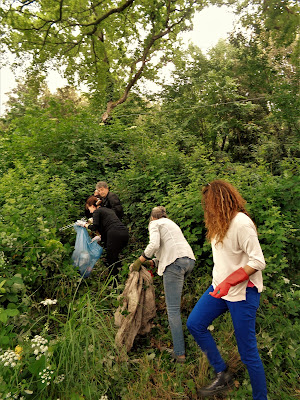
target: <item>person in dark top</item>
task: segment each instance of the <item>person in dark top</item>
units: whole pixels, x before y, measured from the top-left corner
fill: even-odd
[[[116,214],[120,220],[123,218],[123,208],[117,195],[109,191],[109,189],[107,183],[103,181],[99,181],[96,185],[96,188],[94,194],[97,197],[101,199],[101,206],[104,207],[112,209]]]
[[[111,270],[111,274],[117,278],[119,268],[122,264],[119,260],[119,255],[122,250],[127,244],[129,239],[129,235],[127,227],[122,223],[113,210],[102,206],[102,202],[95,196],[90,196],[86,202],[86,209],[92,214],[93,224],[85,223],[85,227],[101,236],[101,241],[102,241],[107,254],[107,263]]]

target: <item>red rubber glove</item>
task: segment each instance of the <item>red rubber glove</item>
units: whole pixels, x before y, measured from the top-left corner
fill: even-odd
[[[242,267],[237,270],[231,274],[217,286],[216,287],[213,292],[208,293],[210,294],[210,295],[216,298],[220,298],[227,295],[231,287],[236,285],[244,281],[249,279],[248,275]]]

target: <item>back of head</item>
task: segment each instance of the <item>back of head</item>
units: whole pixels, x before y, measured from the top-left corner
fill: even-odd
[[[158,219],[163,218],[167,218],[167,215],[165,207],[161,206],[158,206],[153,208],[150,217],[153,218]]]
[[[93,195],[91,196],[89,196],[86,201],[85,207],[88,211],[88,207],[93,206],[97,207],[98,206],[101,204],[101,200],[99,200],[99,198]]]
[[[202,188],[202,203],[204,210],[205,224],[207,228],[207,238],[210,240],[214,238],[219,242],[221,242],[225,236],[232,219],[236,214],[238,212],[242,212],[249,216],[245,208],[246,201],[234,186],[227,182],[222,180],[214,180]]]

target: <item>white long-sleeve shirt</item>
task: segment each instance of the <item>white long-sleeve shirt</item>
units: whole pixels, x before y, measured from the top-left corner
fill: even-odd
[[[246,214],[239,212],[232,220],[223,242],[216,245],[216,240],[211,240],[214,264],[213,271],[213,281],[212,283],[214,288],[224,280],[225,278],[238,269],[247,265],[257,270],[249,279],[257,288],[258,292],[262,292],[263,286],[262,271],[265,267],[265,261],[258,238],[256,229],[254,223]],[[221,298],[230,301],[240,301],[246,299],[246,288],[249,281],[245,281],[230,288],[228,295]]]
[[[172,263],[178,258],[184,257],[188,257],[195,260],[194,254],[191,248],[178,225],[168,218],[159,218],[161,219],[154,220],[149,223],[149,243],[144,252],[146,257],[150,258],[154,255],[159,260],[158,269],[158,275],[162,276],[166,267]]]

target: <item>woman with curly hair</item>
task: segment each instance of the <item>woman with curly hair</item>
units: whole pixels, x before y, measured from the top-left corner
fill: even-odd
[[[254,400],[267,400],[266,380],[263,365],[258,352],[255,331],[256,312],[259,306],[260,294],[263,288],[262,271],[265,267],[265,262],[258,238],[256,228],[245,208],[246,202],[234,186],[222,180],[214,180],[202,189],[202,203],[204,210],[205,225],[207,229],[207,238],[211,243],[214,263],[212,284],[197,302],[188,319],[187,324],[188,329],[201,349],[206,355],[217,376],[210,385],[199,389],[198,394],[203,397],[211,396],[227,389],[233,382],[233,376],[221,356],[208,327],[216,318],[227,311],[231,313],[237,343],[242,362],[246,365],[250,378]]]

